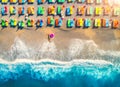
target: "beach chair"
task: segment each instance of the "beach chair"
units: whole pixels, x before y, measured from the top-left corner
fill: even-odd
[[[28,15],[33,15],[34,13],[34,7],[28,7],[27,10]]]
[[[94,26],[96,28],[101,27],[101,19],[95,19]]]
[[[80,15],[84,15],[85,13],[85,7],[83,6],[81,6],[77,8],[77,14]]]
[[[2,5],[3,4],[7,4],[8,2],[8,0],[1,0]]]
[[[8,13],[8,7],[6,6],[2,6],[1,9],[1,14],[3,15],[7,15]]]
[[[66,10],[66,16],[71,16],[73,13],[73,7],[71,6],[72,7],[67,7]]]
[[[66,15],[69,16],[70,16],[70,8],[66,8]]]
[[[19,7],[18,10],[18,14],[20,15],[24,15],[25,13],[24,7]]]
[[[74,0],[67,0],[68,3],[70,3],[74,2]]]
[[[77,3],[84,3],[86,1],[84,0],[77,0]]]
[[[96,7],[95,10],[95,15],[98,16],[102,15],[102,7]]]
[[[87,10],[87,15],[90,16],[94,14],[94,8],[92,7],[88,7]]]
[[[10,19],[10,26],[12,27],[16,27],[17,25],[17,20],[15,19]]]
[[[10,0],[10,4],[14,4],[17,3],[17,0]]]
[[[91,19],[85,19],[84,23],[84,27],[87,28],[91,27]]]
[[[78,18],[76,21],[76,27],[83,27],[84,25],[84,20],[82,18]]]
[[[104,15],[108,15],[106,16],[110,15],[111,11],[111,8],[108,6],[104,8]]]
[[[101,26],[104,28],[108,28],[109,26],[109,19],[101,19]]]
[[[96,4],[101,4],[102,2],[102,0],[96,0]]]
[[[94,2],[94,0],[86,0],[87,4],[93,4]]]
[[[103,0],[104,5],[105,4],[109,4],[108,0]]]
[[[45,3],[45,0],[37,0],[38,5],[39,4],[41,4]]]
[[[42,6],[38,7],[37,11],[37,15],[44,15],[45,11],[44,7],[40,7]]]
[[[53,18],[52,17],[48,17],[47,20],[47,25],[49,26],[53,26],[55,22]]]
[[[71,28],[74,27],[75,23],[73,19],[68,19],[67,22],[67,28]]]
[[[119,21],[116,19],[115,18],[112,22],[112,28],[116,29],[119,28]]]
[[[51,4],[55,3],[57,1],[53,0],[48,0],[48,3]]]
[[[55,6],[50,6],[48,9],[48,15],[55,15]]]
[[[62,13],[64,9],[64,7],[62,6],[58,6],[57,9],[57,15],[62,15]]]
[[[34,0],[27,0],[28,2],[28,4],[33,4],[34,2]]]
[[[55,19],[55,26],[57,27],[61,27],[62,25],[62,19],[61,18],[57,19],[59,18]]]
[[[113,10],[113,16],[119,16],[120,14],[120,8],[119,7],[115,7]]]
[[[8,20],[1,19],[1,26],[4,27],[8,27]]]
[[[42,27],[43,25],[43,20],[41,19],[39,20],[37,20],[36,25],[38,27]]]
[[[25,4],[26,0],[18,0],[18,3],[21,4]]]
[[[27,22],[27,26],[29,27],[33,27],[34,25],[34,20],[32,19],[28,19]]]
[[[64,0],[57,0],[58,5],[59,4],[62,4],[66,1]]]
[[[18,21],[18,28],[24,28],[25,27],[25,23],[22,21]]]
[[[14,6],[10,6],[9,10],[10,14],[11,15],[15,15],[16,13],[16,7]]]

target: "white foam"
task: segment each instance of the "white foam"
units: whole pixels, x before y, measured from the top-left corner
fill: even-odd
[[[61,61],[49,59],[44,59],[38,60],[34,61],[36,60],[24,59],[16,59],[15,61],[9,62],[2,59],[0,59],[0,63],[9,64],[23,63],[34,63],[47,62],[55,63],[60,64],[61,64],[65,65],[63,64],[68,65],[77,64],[86,63],[90,63],[95,64],[104,65],[109,64],[110,65],[113,63],[109,62],[102,60],[96,60],[82,59],[77,59],[70,61],[68,61],[64,62],[66,61]]]

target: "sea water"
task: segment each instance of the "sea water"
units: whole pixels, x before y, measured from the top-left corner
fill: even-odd
[[[39,49],[35,49],[27,47],[23,41],[18,38],[17,38],[9,51],[5,53],[5,52],[0,55],[2,57],[0,60],[0,87],[120,87],[120,63],[119,65],[120,57],[120,52],[118,51],[105,51],[100,49],[99,50],[97,45],[92,41],[85,41],[77,39],[76,38],[73,42],[72,40],[71,43],[67,51],[59,51],[59,53],[54,43],[50,43],[50,44],[46,42],[41,45]],[[10,62],[6,61],[6,59],[11,59],[12,61]],[[84,55],[84,53],[85,52],[88,54]],[[37,50],[37,54],[35,53]],[[37,59],[37,60],[34,59],[38,58]],[[49,49],[46,48],[48,47]]]
[[[116,66],[108,62],[100,60],[76,60],[69,62],[57,62],[52,60],[50,61],[44,60],[46,61],[32,62],[17,62],[9,64],[10,63],[1,63],[0,66],[0,87],[120,87],[120,67],[118,66]],[[19,59],[18,61],[20,61]]]

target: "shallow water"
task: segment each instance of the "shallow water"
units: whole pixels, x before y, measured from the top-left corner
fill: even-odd
[[[0,87],[120,87],[120,63],[119,65],[120,59],[120,51],[109,51],[111,50],[106,51],[101,49],[91,40],[85,40],[75,39],[71,40],[70,45],[69,43],[68,49],[64,50],[58,50],[54,42],[50,43],[46,41],[40,44],[40,46],[36,48],[34,47],[30,47],[23,42],[20,38],[16,38],[13,44],[9,50],[5,52],[1,52],[0,67]]]

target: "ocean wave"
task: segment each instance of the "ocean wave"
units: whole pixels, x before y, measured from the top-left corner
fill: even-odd
[[[86,40],[76,39],[72,39],[72,40],[68,42],[68,47],[67,47],[64,49],[58,49],[55,43],[53,42],[49,43],[48,41],[43,41],[43,43],[36,43],[38,44],[37,47],[31,46],[26,45],[26,43],[24,41],[17,37],[14,42],[12,46],[11,46],[9,50],[5,51],[1,51],[0,54],[0,58],[5,59],[3,60],[13,61],[17,59],[23,59],[25,58],[35,60],[46,59],[46,58],[58,60],[63,61],[70,61],[76,59],[88,59],[95,60],[93,59],[102,60],[108,61],[114,63],[119,63],[120,61],[120,51],[106,50],[100,49],[98,45],[92,40]]]
[[[20,61],[19,59],[13,62],[9,62],[1,60],[0,65],[0,80],[1,82],[5,82],[11,79],[14,80],[15,80],[27,74],[30,78],[40,80],[49,81],[51,79],[57,79],[64,78],[69,74],[71,73],[72,76],[84,76],[86,75],[94,77],[92,78],[100,79],[104,77],[109,78],[111,77],[111,75],[120,73],[120,68],[119,66],[115,67],[112,63],[101,60],[74,60],[70,62],[62,62],[54,60],[47,59],[39,61],[35,61],[22,59]],[[113,76],[112,78],[114,78]]]

